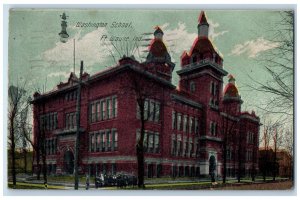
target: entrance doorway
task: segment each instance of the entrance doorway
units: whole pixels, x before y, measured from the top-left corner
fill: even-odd
[[[215,177],[216,173],[215,174],[216,170],[216,161],[215,156],[211,155],[213,156],[210,156],[209,163],[209,175],[210,175],[213,182],[215,181]]]
[[[73,153],[69,150],[65,152],[64,157],[64,169],[65,169],[64,171],[68,174],[73,174],[74,170],[74,157]]]

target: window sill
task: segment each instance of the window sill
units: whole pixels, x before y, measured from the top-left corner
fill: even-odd
[[[101,123],[113,121],[118,119],[116,116],[115,118],[107,119],[93,122],[88,123],[92,125],[93,124]]]

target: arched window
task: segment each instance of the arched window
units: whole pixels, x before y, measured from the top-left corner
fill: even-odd
[[[195,82],[191,81],[190,84],[190,90],[193,94],[196,90],[196,87]]]

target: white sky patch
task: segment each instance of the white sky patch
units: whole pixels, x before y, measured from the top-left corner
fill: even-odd
[[[165,29],[163,29],[164,33],[164,41],[169,51],[172,56],[180,56],[184,50],[189,50],[191,47],[193,43],[193,42],[197,36],[197,31],[196,31],[193,33],[188,33],[186,27],[185,23],[181,22],[180,21],[175,29],[167,29],[168,25],[165,26]],[[178,55],[173,55],[176,54]]]
[[[262,37],[260,37],[255,40],[251,40],[247,41],[242,44],[238,44],[234,46],[229,55],[234,55],[239,56],[237,55],[245,54],[250,58],[254,58],[260,53],[274,48],[279,47],[279,43],[275,43],[265,39]]]
[[[217,37],[221,36],[230,31],[226,30],[220,32],[218,32],[214,29],[217,29],[219,27],[219,23],[216,22],[216,23],[210,20],[208,20],[209,26],[209,38],[210,38],[214,41]]]
[[[46,76],[50,78],[54,77],[58,77],[63,76],[61,77],[68,78],[70,76],[70,72],[54,72],[50,73]]]
[[[75,60],[76,64],[83,60],[85,67],[91,66],[97,63],[103,63],[109,58],[110,54],[108,49],[112,50],[112,47],[108,44],[103,44],[100,40],[102,35],[108,35],[105,28],[100,28],[88,33],[81,37],[79,32],[74,37],[69,39],[66,43],[57,42],[54,48],[49,49],[42,53],[42,59],[47,63],[51,63],[50,67],[54,65],[57,66],[73,66],[73,54],[74,44],[73,39],[75,39]]]

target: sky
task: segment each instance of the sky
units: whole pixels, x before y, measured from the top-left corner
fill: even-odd
[[[160,26],[164,33],[164,40],[173,61],[176,65],[172,81],[175,86],[178,82],[176,71],[180,69],[180,56],[184,50],[189,51],[197,35],[198,18],[201,10],[118,10],[108,9],[104,10],[78,9],[61,10],[39,9],[18,9],[10,11],[9,22],[9,84],[26,81],[26,88],[31,95],[36,89],[45,87],[45,91],[51,90],[60,82],[66,82],[73,69],[73,52],[75,40],[75,61],[76,75],[79,71],[80,60],[84,60],[84,70],[92,75],[97,72],[106,68],[114,66],[119,58],[125,54],[134,55],[137,60],[144,61],[147,54],[147,46],[152,38],[155,26]],[[226,10],[206,10],[209,26],[209,37],[223,57],[224,61],[224,69],[235,76],[238,88],[243,101],[242,110],[255,111],[259,115],[261,111],[256,106],[268,101],[271,97],[270,95],[259,93],[250,89],[247,85],[251,84],[251,77],[263,82],[268,79],[262,64],[258,61],[264,53],[277,47],[277,43],[271,41],[272,35],[268,28],[281,18],[279,11],[253,10],[234,11]],[[65,11],[68,17],[67,21],[68,25],[67,30],[69,37],[67,43],[62,43],[58,34],[61,30],[61,20],[60,15]],[[102,27],[89,26],[81,27],[82,23],[99,23]],[[122,39],[122,41],[113,41],[113,44],[109,41],[112,37]],[[224,77],[224,87],[227,82],[227,77]],[[118,27],[119,23],[129,27]],[[134,41],[135,37],[139,40]]]

